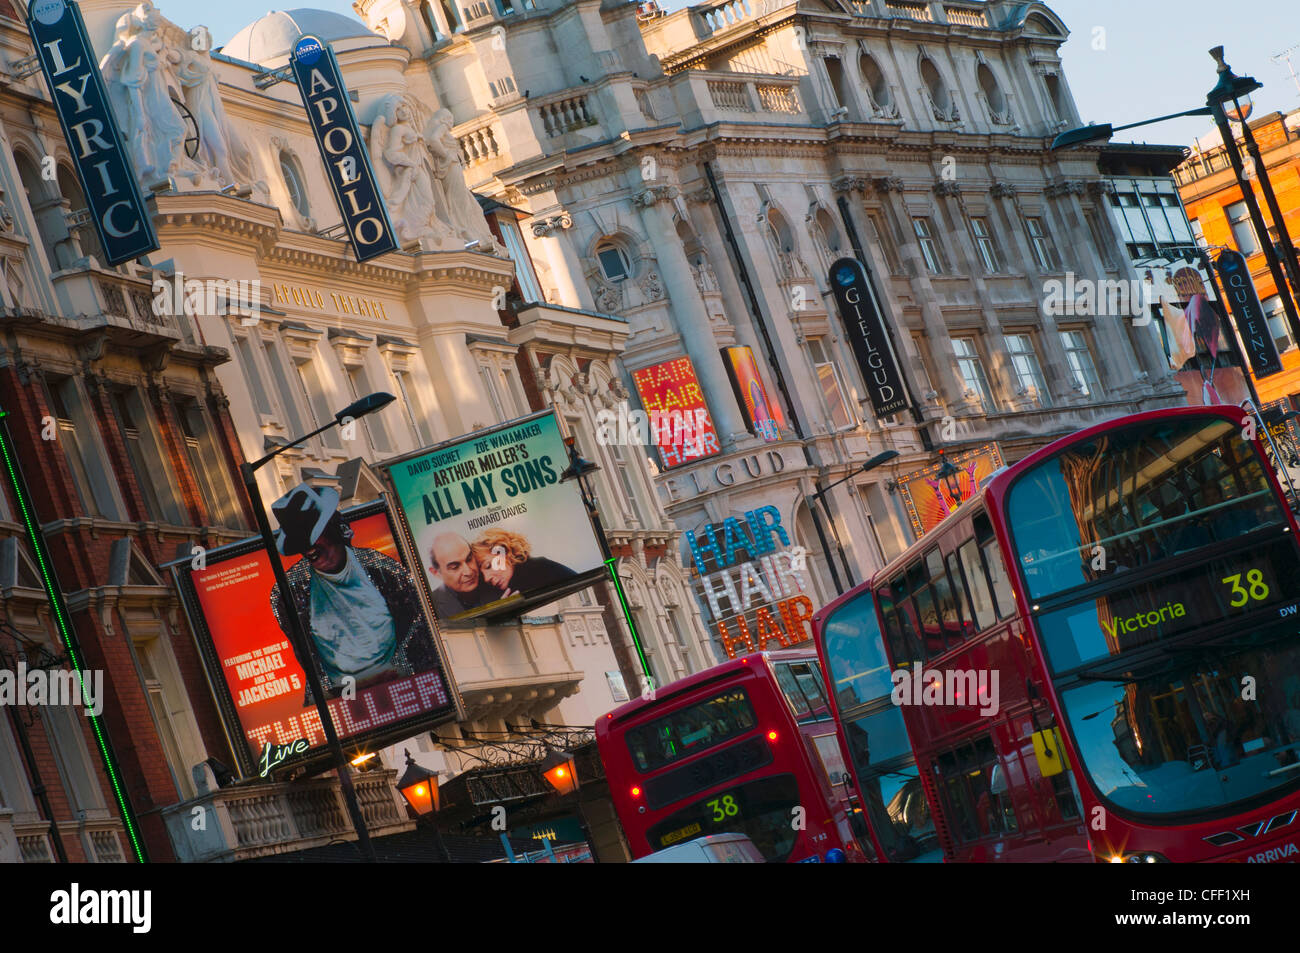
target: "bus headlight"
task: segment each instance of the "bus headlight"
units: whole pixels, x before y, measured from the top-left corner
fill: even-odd
[[[1127,863],[1131,864],[1152,863],[1168,863],[1168,859],[1155,852],[1137,852],[1139,853],[1127,854],[1117,853],[1110,856],[1109,863]]]

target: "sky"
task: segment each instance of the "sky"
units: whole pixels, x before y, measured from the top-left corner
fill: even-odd
[[[1256,116],[1268,111],[1300,109],[1300,92],[1285,63],[1269,59],[1293,46],[1292,63],[1300,75],[1300,3],[1290,0],[1180,0],[1176,4],[1166,0],[1049,0],[1049,6],[1059,14],[1072,33],[1062,49],[1066,77],[1084,122],[1108,122],[1118,125],[1203,106],[1206,93],[1218,82],[1214,63],[1207,51],[1218,44],[1226,47],[1226,60],[1238,75],[1252,75],[1265,86],[1255,97]],[[269,0],[223,0],[205,15],[218,44],[269,10]],[[1208,118],[1187,118],[1120,133],[1115,139],[1186,145],[1212,130]],[[164,14],[187,28],[196,25],[184,10],[198,5],[195,0],[158,0]],[[315,6],[356,17],[349,0],[316,0]],[[688,5],[682,0],[671,0],[663,5],[673,10]]]

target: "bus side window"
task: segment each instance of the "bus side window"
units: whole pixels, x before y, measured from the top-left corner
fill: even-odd
[[[809,704],[803,693],[789,664],[777,663],[773,665],[779,686],[798,723],[802,723],[810,719],[811,711]]]
[[[962,629],[961,639],[974,634],[976,628],[971,607],[971,598],[958,559],[958,555],[955,551],[948,554],[945,560],[954,591],[954,596],[957,607]]]
[[[942,654],[944,648],[937,610],[929,584],[928,568],[925,561],[918,561],[907,569],[908,590],[916,608],[917,622],[922,643],[923,658],[928,658]]]
[[[987,571],[992,583],[998,617],[1005,618],[1013,614],[1015,606],[1014,594],[1001,556],[1000,547],[996,539],[984,544],[981,550]]]
[[[940,623],[946,642],[946,647],[951,647],[961,641],[964,635],[959,611],[940,551],[936,549],[927,553],[926,558],[934,600],[938,608]]]
[[[958,550],[960,560],[966,580],[974,617],[978,629],[983,630],[994,624],[996,617],[991,592],[976,542],[973,538],[967,540]]]

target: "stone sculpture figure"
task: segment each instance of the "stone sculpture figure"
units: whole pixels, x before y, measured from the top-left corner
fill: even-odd
[[[222,184],[238,183],[252,186],[257,179],[251,153],[239,139],[225,113],[208,48],[205,43],[202,49],[191,49],[183,54],[177,75],[182,87],[186,105],[194,119],[199,137],[200,147],[199,157],[204,165],[215,169]]]
[[[168,177],[178,163],[191,173],[193,164],[184,161],[185,125],[171,98],[167,77],[172,65],[179,62],[179,53],[166,47],[160,34],[161,18],[151,2],[146,0],[117,20],[115,42],[99,63],[138,176],[147,184]]]
[[[434,177],[434,168],[424,140],[416,124],[415,107],[401,95],[392,94],[384,99],[371,127],[370,150],[378,183],[386,201],[399,241],[403,244],[416,241],[438,247],[455,236],[454,230],[439,214],[439,194]]]
[[[452,132],[454,120],[449,110],[441,109],[431,118],[425,137],[429,152],[433,159],[434,173],[445,199],[445,216],[458,236],[466,242],[476,240],[480,242],[479,250],[490,251],[495,248],[495,242],[480,206],[466,182],[459,144]]]

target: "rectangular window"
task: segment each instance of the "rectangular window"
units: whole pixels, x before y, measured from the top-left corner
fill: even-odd
[[[298,376],[304,399],[312,417],[312,425],[309,430],[318,429],[334,417],[334,412],[330,409],[329,402],[315,359],[311,357],[296,364]],[[321,433],[320,437],[325,447],[335,450],[343,449],[338,427],[333,427]]]
[[[481,362],[479,366],[480,374],[485,390],[492,406],[498,422],[508,419],[505,412],[493,368],[487,362]]]
[[[915,236],[919,245],[928,271],[933,274],[942,274],[945,270],[944,264],[938,244],[934,236],[934,230],[931,220],[926,217],[913,217],[913,223]]]
[[[810,337],[807,341],[809,354],[813,361],[814,371],[821,389],[832,422],[837,430],[856,426],[857,420],[851,412],[847,396],[848,392],[841,381],[840,372],[828,354],[824,339]]]
[[[1035,397],[1041,407],[1051,406],[1050,395],[1044,380],[1031,337],[1027,334],[1014,334],[1005,336],[1005,341],[1017,379],[1019,391]]]
[[[987,273],[995,274],[1001,270],[997,248],[991,233],[988,220],[982,217],[970,217],[971,230],[981,259]]]
[[[1036,262],[1042,271],[1056,271],[1059,266],[1055,248],[1047,234],[1042,219],[1037,217],[1025,217],[1025,223],[1027,232]]]
[[[1202,226],[1199,219],[1190,219],[1189,222],[1192,234],[1198,246],[1205,247],[1206,241],[1203,232]]]
[[[991,738],[982,737],[953,751],[938,756],[936,763],[940,794],[946,802],[952,821],[950,828],[959,841],[972,841],[1001,836],[1018,831],[1018,823],[1012,804],[1005,770],[998,760]]]
[[[865,216],[870,237],[879,248],[886,262],[891,274],[903,274],[903,269],[897,251],[880,212],[876,211],[868,211]]]
[[[273,411],[255,358],[253,346],[248,336],[234,336],[235,343],[240,365],[256,410],[259,414],[270,415]]]
[[[1013,614],[1015,607],[1014,595],[1006,569],[1002,559],[999,544],[994,538],[981,545],[981,551],[991,583],[996,608],[999,618],[1005,618]]]
[[[1261,252],[1262,248],[1250,217],[1247,205],[1244,201],[1227,206],[1224,210],[1229,223],[1237,250],[1244,256],[1248,257]]]
[[[304,426],[299,412],[297,397],[291,386],[280,345],[276,341],[263,339],[262,343],[267,364],[271,369],[276,391],[281,405],[281,422],[289,432],[289,439],[295,439],[308,431]]]
[[[1100,397],[1100,383],[1090,349],[1083,331],[1075,330],[1061,331],[1061,338],[1068,364],[1075,382],[1075,389],[1085,396],[1096,398]]]
[[[64,453],[73,477],[74,485],[85,512],[93,516],[116,520],[125,518],[125,509],[113,484],[111,470],[101,464],[104,454],[98,439],[98,429],[88,412],[76,380],[72,378],[57,379],[50,377],[47,381],[47,404],[56,419],[60,446]]]
[[[182,750],[180,740],[185,734],[184,718],[186,714],[184,703],[173,705],[168,698],[168,691],[158,674],[161,651],[161,638],[155,638],[134,643],[149,701],[164,749],[164,753],[171,766],[174,779],[180,787],[183,799],[195,797],[192,774],[188,769],[190,760]]]
[[[376,452],[386,452],[393,449],[387,427],[383,419],[384,411],[381,409],[365,416],[362,421],[370,438],[371,445]],[[372,393],[365,367],[353,367],[345,369],[353,397],[357,400]]]
[[[508,220],[499,215],[497,221],[504,243],[510,256],[516,267],[516,277],[523,300],[530,303],[545,301],[529,253],[517,224],[512,220]]]
[[[176,410],[183,432],[187,458],[208,510],[209,518],[219,525],[233,527],[243,527],[243,520],[238,506],[232,479],[214,438],[214,432],[196,399],[177,403]]]
[[[830,718],[831,714],[821,683],[820,668],[813,662],[796,662],[792,663],[777,663],[773,665],[777,682],[797,722],[801,724]]]
[[[126,448],[150,519],[175,525],[187,525],[189,520],[181,503],[174,475],[163,448],[153,418],[138,391],[132,389],[112,392],[111,401]]]
[[[407,416],[417,440],[423,446],[431,446],[437,442],[433,436],[430,418],[408,371],[394,371],[393,375],[397,385],[398,395],[406,410]]]
[[[1295,342],[1290,331],[1281,297],[1273,296],[1262,302],[1263,309],[1266,316],[1279,353],[1286,351],[1295,346]]]
[[[984,371],[975,340],[971,338],[954,338],[953,345],[960,375],[965,385],[967,396],[971,396],[980,403],[985,413],[992,413],[996,408],[990,388]]]

